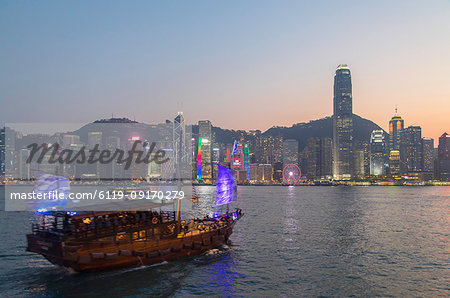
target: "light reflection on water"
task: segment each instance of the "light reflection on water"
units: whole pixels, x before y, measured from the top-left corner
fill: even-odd
[[[0,291],[3,296],[107,296],[160,296],[209,295],[240,296],[259,295],[342,296],[346,295],[445,296],[449,295],[450,257],[449,241],[450,229],[450,187],[288,187],[274,186],[270,187],[238,187],[239,198],[235,206],[244,209],[245,217],[236,225],[230,246],[224,246],[207,254],[158,265],[99,273],[86,274],[72,273],[50,264],[40,256],[25,252],[25,233],[30,230],[30,213],[0,212],[0,222],[3,239],[0,243]],[[202,186],[196,188],[196,192],[201,198],[198,203],[187,204],[186,216],[201,217],[213,210],[214,187]]]

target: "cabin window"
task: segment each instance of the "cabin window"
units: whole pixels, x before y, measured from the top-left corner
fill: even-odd
[[[140,230],[142,231],[133,232],[132,235],[132,239],[135,240],[143,240],[146,238],[146,234],[145,232],[147,231],[143,230]]]
[[[116,236],[116,241],[121,242],[125,242],[129,241],[130,237],[129,239],[129,235],[130,234],[122,232],[124,233],[118,233]]]

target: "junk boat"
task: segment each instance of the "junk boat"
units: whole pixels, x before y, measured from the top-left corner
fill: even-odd
[[[32,225],[32,233],[27,235],[27,251],[40,254],[54,264],[70,268],[79,272],[99,271],[154,264],[187,256],[197,255],[226,243],[233,231],[234,224],[244,215],[240,209],[229,212],[229,202],[236,200],[236,184],[234,180],[232,171],[225,167],[219,166],[219,172],[215,205],[221,208],[226,204],[226,212],[215,211],[212,217],[206,216],[202,219],[181,220],[179,205],[176,212],[156,211],[160,204],[147,205],[145,210],[134,211],[74,212],[52,211],[42,212],[40,222]]]

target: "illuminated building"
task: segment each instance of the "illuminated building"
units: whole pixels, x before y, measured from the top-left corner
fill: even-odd
[[[172,122],[167,120],[165,123],[159,123],[156,128],[160,137],[158,144],[160,148],[172,148],[173,146],[173,124]]]
[[[177,179],[188,179],[191,177],[190,170],[189,166],[190,156],[189,152],[191,147],[189,142],[186,141],[190,139],[189,138],[184,119],[183,113],[180,111],[174,119],[173,126],[173,132],[172,134],[173,138],[174,160],[176,175]]]
[[[450,181],[450,135],[446,133],[445,133],[439,138],[438,153],[438,169],[439,179],[442,181]]]
[[[273,169],[272,165],[268,164],[251,164],[249,167],[248,174],[248,178],[249,182],[254,183],[263,183],[272,182],[273,180]]]
[[[260,182],[271,182],[273,179],[273,169],[272,165],[268,164],[259,164],[257,170],[257,180]]]
[[[166,148],[164,149],[160,149],[165,152],[165,156],[168,160],[160,165],[160,171],[161,173],[160,178],[163,180],[170,180],[175,178],[175,165],[174,158],[175,154],[173,149],[171,148]]]
[[[212,177],[212,154],[211,150],[212,138],[212,126],[210,120],[198,121],[199,140],[198,145],[198,157],[197,155],[198,163],[198,170],[197,179],[200,181],[211,181]]]
[[[356,149],[353,153],[353,174],[355,178],[362,179],[364,178],[365,171],[364,170],[364,151],[360,149]]]
[[[400,151],[398,150],[391,150],[389,154],[389,171],[391,176],[395,179],[395,178],[399,178],[401,173],[400,166],[401,166]]]
[[[311,180],[317,179],[321,176],[320,171],[321,156],[320,147],[320,138],[307,138],[307,144],[304,150],[304,161],[302,164],[302,168],[304,169],[306,177]]]
[[[275,164],[277,162],[281,162],[282,151],[283,145],[283,140],[282,136],[267,136],[262,138],[261,142],[262,152],[262,157],[260,160],[261,163],[271,164]]]
[[[283,161],[283,166],[285,166],[289,164],[293,164],[298,165],[298,141],[294,139],[288,139],[283,142],[283,155],[282,153]]]
[[[397,113],[397,107],[395,110],[395,114],[389,122],[389,150],[400,150],[400,132],[405,129],[404,128],[404,121]]]
[[[220,149],[218,144],[216,143],[213,144],[212,153],[212,157],[213,175],[213,179],[215,182],[218,178],[218,166],[220,162]]]
[[[15,148],[16,142],[18,135],[16,131],[8,127],[3,128],[1,134],[0,149],[1,167],[0,176],[8,178],[12,178],[17,176],[18,172],[17,166],[17,162],[16,158],[18,157],[16,153]]]
[[[250,164],[250,156],[249,145],[248,143],[244,143],[243,149],[244,157],[244,170],[247,171],[248,171]]]
[[[395,114],[389,122],[389,174],[394,178],[399,178],[401,171],[402,165],[401,167],[400,149],[401,137],[401,133],[404,129],[404,120],[399,116],[397,112],[397,107],[395,110]]]
[[[183,113],[179,112],[177,116],[174,118],[173,127],[173,145],[175,162],[180,162],[180,164],[183,157],[184,159],[185,151],[185,124],[184,120]]]
[[[5,144],[6,138],[6,133],[5,128],[2,128],[0,131],[0,177],[4,177],[5,173],[6,156],[5,155],[6,148]]]
[[[425,180],[433,180],[434,176],[434,140],[430,138],[423,138],[422,141],[422,168]]]
[[[306,177],[311,180],[316,179],[322,178],[327,179],[331,178],[332,172],[332,139],[327,137],[323,138],[308,138],[306,146],[302,153],[303,161],[301,165],[302,169],[305,173]]]
[[[400,148],[401,168],[401,172],[407,175],[411,173],[416,173],[422,171],[422,145],[421,126],[410,126],[400,132]]]
[[[258,178],[258,164],[251,164],[249,168],[249,181],[252,182],[257,182]]]
[[[370,175],[381,176],[386,174],[386,153],[387,149],[384,132],[383,130],[373,130],[370,137]]]
[[[320,166],[320,177],[328,179],[332,177],[332,154],[333,144],[332,139],[328,137],[323,137],[325,138],[321,138],[321,148],[320,153],[321,151],[320,157],[321,155]]]
[[[283,143],[283,137],[280,135],[274,137],[274,146],[273,150],[272,161],[270,164],[272,165],[278,162],[281,162],[282,157]]]
[[[244,170],[244,157],[243,144],[237,141],[235,141],[231,152],[231,169],[236,170]]]
[[[263,153],[262,146],[262,138],[261,131],[259,130],[250,130],[249,133],[250,134],[252,138],[250,139],[249,146],[249,151],[253,154],[251,158],[251,163],[257,163],[261,162]]]
[[[280,162],[278,162],[274,164],[273,169],[273,180],[277,182],[282,182],[283,178],[283,164]]]
[[[344,64],[338,66],[335,74],[334,81],[333,115],[333,178],[337,180],[346,180],[351,179],[353,167],[353,158],[352,154],[353,150],[353,124],[352,101],[352,90],[351,75],[349,67]]]

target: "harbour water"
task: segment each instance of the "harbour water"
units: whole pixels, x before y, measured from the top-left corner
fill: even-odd
[[[41,256],[25,252],[26,241],[25,234],[29,232],[32,214],[25,212],[0,212],[0,227],[2,238],[0,242],[0,292],[2,297],[23,296],[39,297],[74,296],[182,296],[186,295],[249,296],[450,296],[450,187],[315,187],[243,186],[238,188],[238,200],[235,205],[244,211],[245,215],[236,226],[229,245],[208,252],[207,254],[152,266],[98,273],[78,274],[52,265]],[[216,188],[208,186],[199,186],[195,189],[201,200],[193,205],[192,216],[210,212]],[[1,204],[4,208],[3,189],[0,189],[2,197]]]

